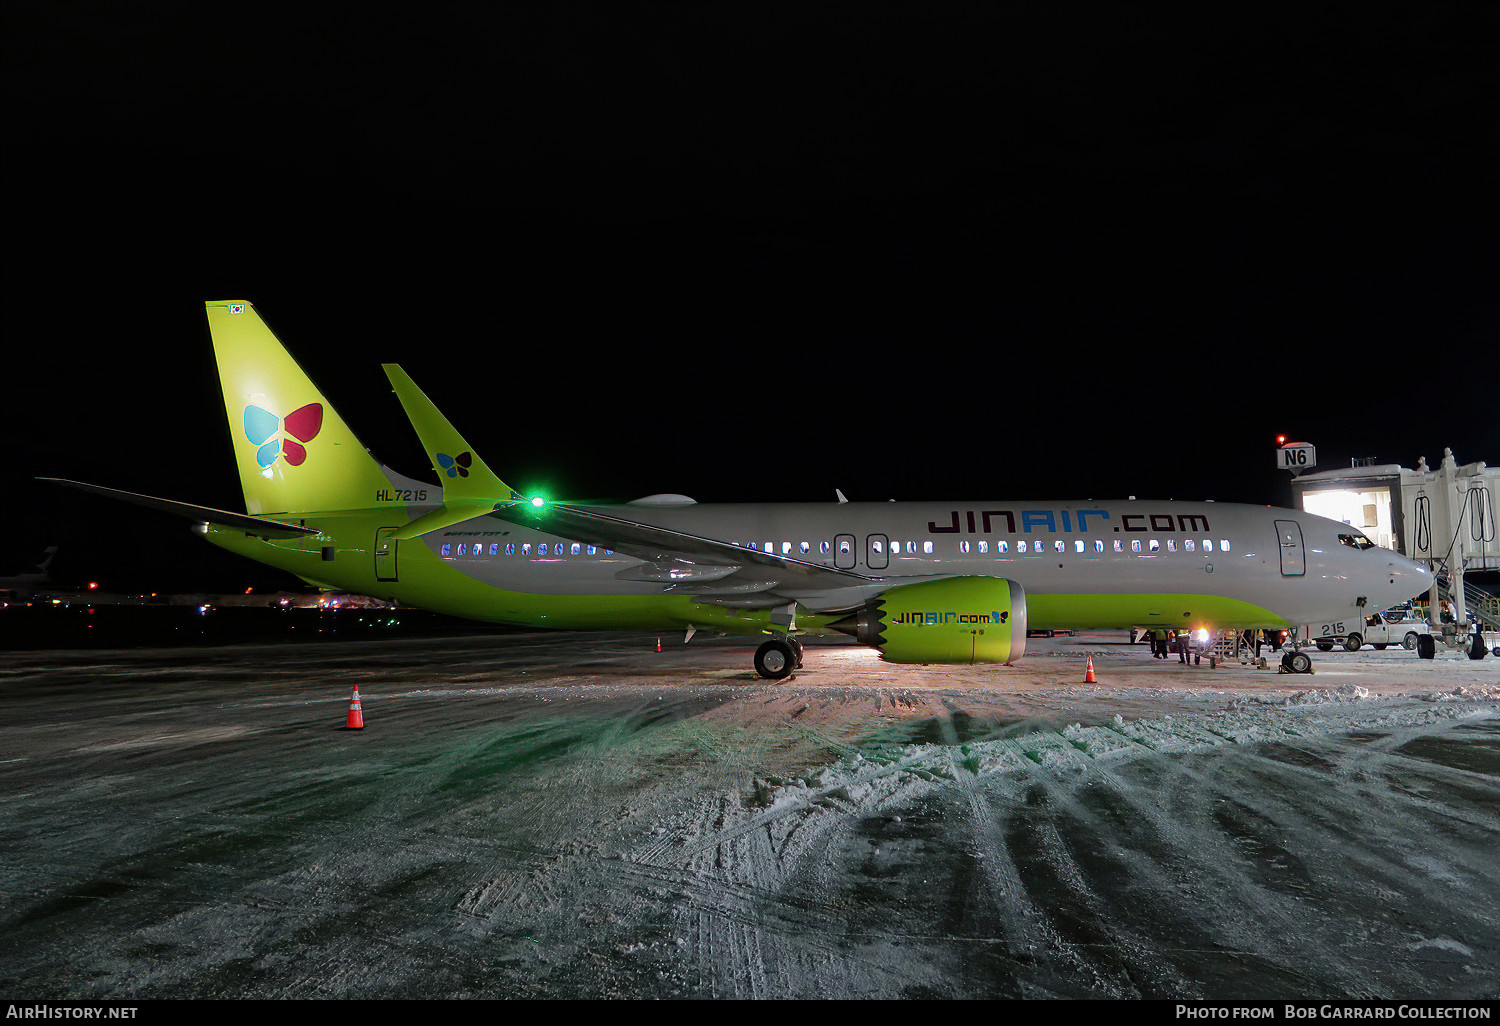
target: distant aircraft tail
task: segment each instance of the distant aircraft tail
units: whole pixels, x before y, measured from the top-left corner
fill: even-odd
[[[41,572],[44,576],[49,574],[49,568],[58,550],[58,546],[47,546],[44,551],[44,558],[36,565],[36,569]]]
[[[380,467],[247,301],[209,301],[205,305],[217,360],[226,411],[247,510],[250,514],[311,513],[370,508],[378,504],[377,493],[392,486]]]

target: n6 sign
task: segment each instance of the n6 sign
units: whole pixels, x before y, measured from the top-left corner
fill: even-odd
[[[1303,470],[1316,466],[1316,454],[1314,445],[1306,443],[1290,443],[1280,449],[1278,455],[1278,465],[1279,469]]]

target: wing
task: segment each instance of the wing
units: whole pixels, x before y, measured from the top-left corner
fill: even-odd
[[[810,608],[832,612],[853,608],[888,585],[883,579],[664,527],[625,519],[583,507],[560,504],[533,505],[522,500],[498,505],[489,515],[518,525],[628,554],[645,562],[616,574],[621,580],[662,582],[664,590],[692,595],[698,601],[742,608],[771,607],[797,601]]]

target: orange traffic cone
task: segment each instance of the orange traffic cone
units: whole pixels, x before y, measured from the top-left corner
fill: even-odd
[[[660,637],[657,637],[656,642],[656,650],[659,654],[662,650],[662,645]]]
[[[344,730],[360,730],[364,727],[361,704],[357,683],[354,685]]]
[[[1086,674],[1084,681],[1086,683],[1096,683],[1096,680],[1091,656],[1088,656]]]

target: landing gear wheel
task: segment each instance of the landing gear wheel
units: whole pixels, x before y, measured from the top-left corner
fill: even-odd
[[[1283,655],[1279,668],[1279,672],[1288,673],[1310,673],[1312,666],[1310,657],[1301,652],[1289,652]]]
[[[1387,649],[1389,643],[1374,643],[1373,648],[1378,651],[1383,651]]]
[[[1429,634],[1420,634],[1417,638],[1416,647],[1419,658],[1426,659],[1431,659],[1435,658],[1436,646],[1433,636]]]
[[[1467,656],[1472,660],[1481,660],[1487,655],[1487,650],[1482,637],[1476,632],[1474,636]]]
[[[790,643],[780,640],[765,641],[757,650],[754,659],[755,669],[760,676],[767,679],[776,680],[784,679],[795,669],[798,660]]]
[[[1327,652],[1333,650],[1333,642],[1329,641],[1317,641],[1316,646],[1320,652]]]
[[[794,639],[788,639],[788,644],[792,647],[795,658],[795,669],[801,669],[803,665],[804,648],[801,642]]]

